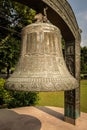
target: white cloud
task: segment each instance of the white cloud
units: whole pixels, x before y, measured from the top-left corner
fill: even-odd
[[[87,46],[87,11],[82,11],[80,12],[79,10],[79,13],[76,13],[76,16],[78,24],[82,31],[81,38],[82,36],[81,40],[82,38],[81,42],[81,46]]]
[[[81,11],[83,12],[78,12],[80,13],[76,14],[77,18],[79,18],[81,20],[86,20],[87,22],[87,11]]]

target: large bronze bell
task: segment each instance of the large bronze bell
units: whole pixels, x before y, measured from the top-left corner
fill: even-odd
[[[77,81],[70,73],[67,68],[63,57],[61,45],[61,34],[59,29],[55,26],[51,24],[47,23],[33,23],[33,24],[26,26],[22,31],[22,45],[21,56],[18,64],[15,71],[7,81],[6,83],[6,87],[9,89],[23,91],[54,91],[67,90],[71,90],[76,88],[79,86]]]

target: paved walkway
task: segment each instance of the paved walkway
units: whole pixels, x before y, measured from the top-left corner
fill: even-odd
[[[63,110],[62,108],[54,107],[20,107],[22,108],[10,109],[0,109],[0,130],[87,130],[87,113],[81,113],[81,118],[80,116],[78,123],[79,121],[78,125],[75,126],[71,124],[64,122],[63,118],[64,120]]]

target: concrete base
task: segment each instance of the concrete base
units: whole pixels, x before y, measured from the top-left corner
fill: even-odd
[[[64,121],[64,111],[63,113],[64,109],[63,108],[53,107],[21,107],[23,108],[9,109],[0,109],[0,130],[87,130],[87,113],[81,113],[81,117],[78,120],[78,124],[74,126],[74,125],[67,123]]]

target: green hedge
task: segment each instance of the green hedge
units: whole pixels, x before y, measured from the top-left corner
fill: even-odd
[[[4,88],[5,80],[1,78],[0,79],[0,106],[4,107],[5,106],[9,107],[7,108],[12,108],[26,106],[35,105],[37,102],[39,98],[38,97],[38,93],[34,92],[25,92],[11,91],[7,90]]]
[[[81,74],[81,79],[87,79],[87,74]]]
[[[4,88],[5,80],[1,78],[0,79],[0,105],[8,104],[10,102],[12,98],[9,92],[10,91],[8,91],[5,89]]]
[[[28,106],[35,105],[37,102],[39,98],[38,99],[38,94],[34,92],[20,92],[14,91],[10,91],[10,94],[12,98],[8,105],[8,108],[13,108],[17,107]]]

